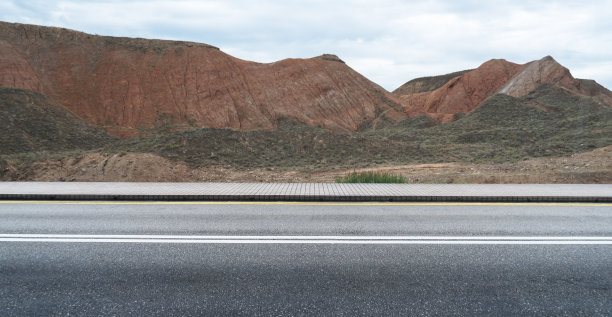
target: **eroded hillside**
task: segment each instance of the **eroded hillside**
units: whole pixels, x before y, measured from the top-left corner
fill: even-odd
[[[397,98],[350,68],[336,56],[326,55],[308,59],[287,59],[275,63],[263,64],[237,59],[212,46],[198,43],[97,36],[65,29],[0,22],[0,85],[27,89],[45,94],[91,124],[103,127],[110,133],[122,137],[145,135],[161,131],[206,128],[242,130],[274,130],[280,120],[292,120],[336,131],[357,131],[362,124],[376,120],[398,121],[405,118]]]
[[[594,81],[574,78],[569,71],[550,57],[521,65],[502,60],[490,60],[476,69],[412,80],[391,94],[353,70],[336,56],[325,54],[311,59],[289,59],[267,64],[239,60],[210,45],[196,43],[97,36],[64,29],[0,22],[0,87],[0,103],[0,180],[41,180],[176,181],[209,180],[254,181],[261,174],[264,181],[300,181],[291,177],[310,179],[315,175],[332,175],[354,169],[392,169],[409,165],[401,172],[412,176],[411,170],[427,171],[430,166],[461,166],[451,178],[415,176],[411,181],[524,182],[611,182],[612,163],[607,160],[612,139],[612,93]],[[558,162],[569,156],[589,159],[574,172],[561,170],[548,171],[545,164],[537,164],[526,178],[514,177],[527,161]],[[503,178],[461,177],[457,174],[465,170],[477,176],[480,168],[493,171],[509,164],[509,172]],[[440,169],[430,169],[431,173],[442,175]]]

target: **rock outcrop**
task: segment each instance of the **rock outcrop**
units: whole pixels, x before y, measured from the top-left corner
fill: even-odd
[[[398,98],[367,79],[349,67],[336,56],[327,54],[309,59],[288,59],[273,63],[263,64],[237,59],[210,45],[187,42],[97,36],[65,29],[0,22],[0,85],[26,89],[45,94],[91,124],[104,127],[109,133],[122,137],[128,137],[152,133],[161,128],[176,130],[194,127],[242,130],[275,129],[281,120],[293,120],[335,131],[356,131],[365,123],[384,118],[395,122],[406,118]]]
[[[552,57],[548,56],[539,60],[521,65],[498,59],[486,62],[476,69],[463,74],[457,73],[435,77],[439,83],[441,78],[447,81],[437,89],[427,91],[401,94],[402,91],[408,91],[418,89],[415,85],[420,84],[419,81],[411,81],[398,89],[404,109],[410,116],[427,115],[434,118],[443,123],[453,121],[456,114],[470,112],[479,106],[490,97],[499,93],[517,97],[523,97],[544,84],[551,84],[575,94],[589,97],[601,104],[607,106],[612,106],[612,92],[593,81],[575,79],[568,69],[558,64]]]

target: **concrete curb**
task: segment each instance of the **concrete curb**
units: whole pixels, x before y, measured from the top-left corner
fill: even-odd
[[[46,200],[69,201],[285,201],[324,202],[444,202],[544,202],[549,203],[553,202],[564,203],[612,203],[612,197],[605,197],[541,196],[447,196],[440,197],[436,196],[429,197],[417,196],[369,196],[365,197],[347,196],[322,196],[306,198],[299,196],[284,195],[262,196],[237,196],[227,195],[219,196],[197,195],[84,195],[60,195],[56,194],[50,195],[38,195],[26,194],[22,195],[14,194],[0,194],[0,200]]]
[[[339,184],[317,183],[97,183],[93,182],[83,183],[49,182],[0,182],[0,200],[64,200],[149,201],[347,201],[442,202],[576,202],[607,203],[612,202],[612,185],[582,184],[573,185],[565,184],[494,184],[490,185],[480,184]]]

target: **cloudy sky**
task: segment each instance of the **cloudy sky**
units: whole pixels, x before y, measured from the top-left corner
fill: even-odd
[[[512,62],[523,63],[550,55],[570,69],[575,77],[594,79],[608,88],[612,89],[612,0],[589,1],[503,0],[490,1],[458,0],[407,1],[395,0],[303,0],[176,0],[127,1],[123,0],[0,0],[0,20],[5,21],[63,27],[94,34],[195,41],[213,45],[235,57],[260,62],[271,62],[290,57],[308,58],[325,53],[335,53],[350,66],[390,91],[416,77],[442,74],[475,67],[492,58],[503,58]]]

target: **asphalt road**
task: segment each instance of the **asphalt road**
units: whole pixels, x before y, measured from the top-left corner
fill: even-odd
[[[61,204],[0,202],[0,316],[97,315],[144,315],[148,316],[189,315],[569,315],[605,316],[612,314],[612,205],[490,204],[241,204],[89,203]]]

